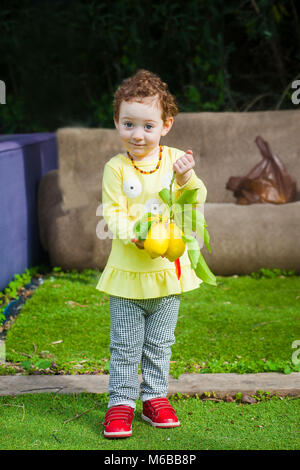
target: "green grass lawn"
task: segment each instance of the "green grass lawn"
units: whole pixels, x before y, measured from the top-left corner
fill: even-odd
[[[257,279],[249,275],[236,277],[217,277],[218,287],[202,284],[199,289],[182,294],[178,323],[176,329],[176,342],[173,347],[170,372],[176,377],[185,372],[209,373],[214,372],[233,372],[242,373],[275,371],[288,373],[292,371],[300,371],[300,367],[292,363],[292,342],[300,339],[300,276],[281,276]],[[53,272],[47,275],[44,282],[25,303],[15,321],[7,332],[6,343],[6,364],[0,366],[0,374],[12,374],[16,372],[29,373],[34,372],[33,365],[43,373],[109,373],[109,296],[100,292],[95,289],[100,273],[89,269],[81,273],[71,272]]]
[[[141,419],[141,402],[138,401],[133,423],[133,437],[126,439],[109,440],[104,438],[102,424],[107,407],[107,395],[85,394],[62,395],[58,394],[27,394],[14,397],[0,397],[0,450],[53,450],[77,449],[96,450],[194,450],[255,450],[295,450],[300,448],[299,431],[300,399],[271,399],[251,405],[247,405],[234,402],[228,403],[222,402],[204,401],[194,398],[182,399],[177,402],[174,397],[170,400],[176,410],[182,427],[171,429],[155,429]]]

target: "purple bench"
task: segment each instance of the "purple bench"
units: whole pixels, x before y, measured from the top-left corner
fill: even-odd
[[[47,262],[48,256],[40,244],[37,211],[37,194],[39,182],[44,175],[51,170],[58,168],[56,133],[34,133],[30,134],[0,135],[0,290],[4,289],[14,277],[16,273],[21,274],[29,267]]]

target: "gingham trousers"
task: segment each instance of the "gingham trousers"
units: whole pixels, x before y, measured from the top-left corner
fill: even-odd
[[[110,360],[109,399],[108,407],[121,404],[126,404],[136,409],[135,401],[139,396],[138,367],[141,363],[142,379],[140,397],[142,401],[154,398],[167,396],[168,388],[169,367],[171,354],[171,347],[175,341],[174,333],[177,322],[181,293],[164,297],[144,299],[130,299],[110,295],[110,313],[111,321],[109,350],[111,354]]]

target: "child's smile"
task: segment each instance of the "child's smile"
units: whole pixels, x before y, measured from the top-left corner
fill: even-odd
[[[159,148],[159,144],[161,136],[166,135],[171,128],[173,123],[173,118],[170,118],[164,123],[161,117],[161,108],[158,100],[154,97],[146,97],[141,102],[135,101],[122,101],[119,114],[119,121],[115,123],[117,129],[123,144],[125,148],[135,160],[154,159],[158,158]]]

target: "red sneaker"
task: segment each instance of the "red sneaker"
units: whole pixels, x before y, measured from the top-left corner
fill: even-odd
[[[148,422],[153,426],[161,428],[169,428],[181,426],[174,409],[169,403],[168,398],[155,398],[143,402],[143,408],[142,419]]]
[[[105,416],[104,427],[104,436],[108,438],[121,438],[130,437],[132,434],[132,428],[131,424],[133,419],[134,414],[134,410],[132,407],[125,405],[118,405],[112,407],[108,409]]]

